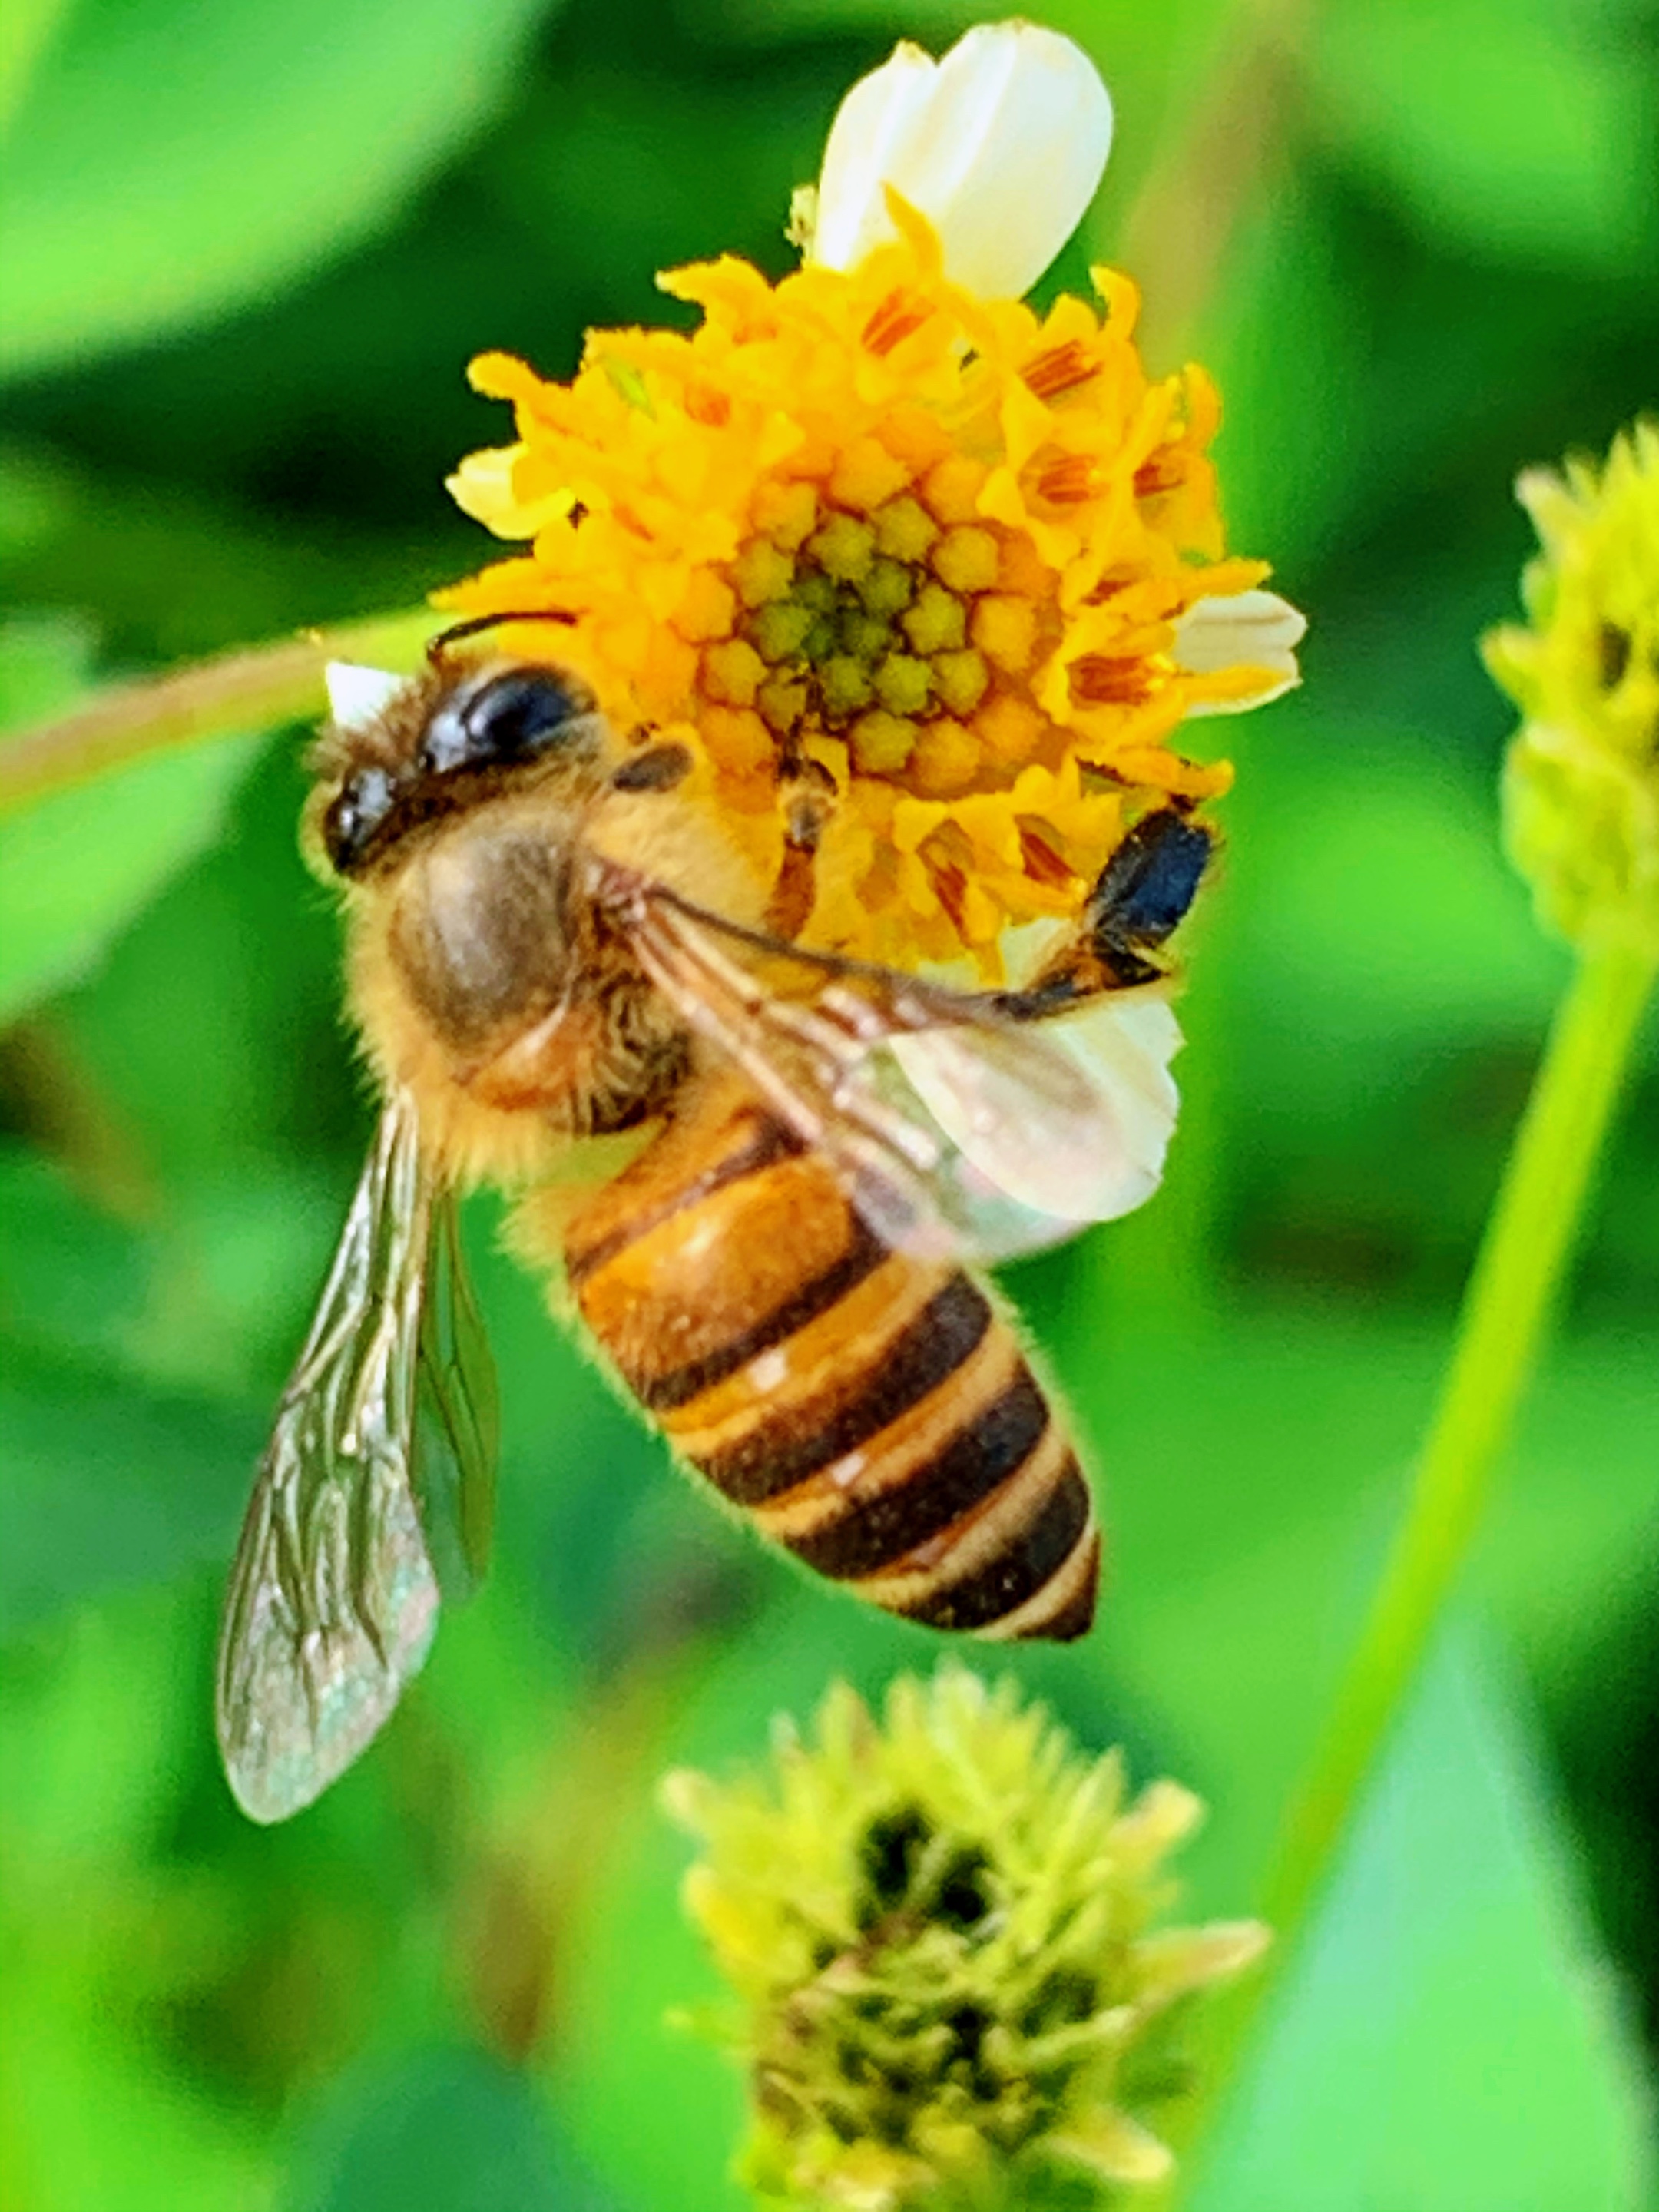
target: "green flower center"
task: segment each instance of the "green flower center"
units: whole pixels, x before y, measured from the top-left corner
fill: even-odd
[[[989,526],[942,526],[918,498],[907,494],[866,515],[830,507],[810,536],[792,551],[772,540],[758,540],[736,563],[735,580],[746,610],[738,634],[766,666],[752,702],[786,753],[814,732],[845,738],[856,769],[872,775],[894,774],[908,762],[921,726],[935,720],[970,722],[996,678],[995,647],[1010,626],[994,605],[1001,562],[1000,536]]]

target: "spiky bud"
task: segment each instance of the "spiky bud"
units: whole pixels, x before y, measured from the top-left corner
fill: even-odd
[[[1644,421],[1615,438],[1605,464],[1570,457],[1562,471],[1529,469],[1519,478],[1516,494],[1535,522],[1542,548],[1522,580],[1528,624],[1499,627],[1482,641],[1488,670],[1520,707],[1524,719],[1508,753],[1503,783],[1506,840],[1512,860],[1531,886],[1541,921],[1579,948],[1616,940],[1659,952],[1659,424]]]
[[[927,1684],[904,1677],[891,1685],[881,1723],[844,1684],[831,1687],[806,1742],[787,1719],[776,1723],[770,1771],[723,1783],[683,1771],[664,1784],[668,1810],[705,1845],[685,1881],[685,1901],[742,2003],[740,2017],[709,2023],[747,2067],[754,2114],[744,2175],[764,2198],[883,2211],[1002,2202],[1057,2166],[1070,2169],[1067,2203],[1091,2203],[1105,2185],[1161,2179],[1170,2154],[1133,2112],[1180,2083],[1164,2022],[1174,2001],[1255,1959],[1267,1932],[1254,1922],[1153,1930],[1173,1894],[1162,1863],[1200,1818],[1198,1800],[1167,1780],[1129,1798],[1120,1753],[1087,1761],[1041,1709],[948,1662]]]

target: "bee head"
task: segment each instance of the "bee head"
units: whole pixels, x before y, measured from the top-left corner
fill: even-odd
[[[543,770],[556,760],[575,765],[591,763],[602,748],[604,725],[590,695],[568,673],[532,663],[496,663],[481,669],[436,659],[429,675],[392,693],[381,711],[357,723],[339,725],[320,749],[315,765],[335,788],[321,805],[318,822],[323,851],[337,875],[357,876],[420,825],[497,795],[524,770]]]

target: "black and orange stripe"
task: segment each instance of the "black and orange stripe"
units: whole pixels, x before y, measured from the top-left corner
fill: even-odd
[[[1076,1638],[1093,1619],[1100,1546],[1087,1486],[1069,1441],[1007,1324],[981,1285],[957,1268],[925,1264],[890,1248],[861,1222],[830,1168],[738,1085],[688,1092],[664,1133],[584,1209],[566,1231],[567,1273],[580,1313],[623,1379],[680,1452],[772,1540],[866,1600],[922,1623],[995,1638]]]

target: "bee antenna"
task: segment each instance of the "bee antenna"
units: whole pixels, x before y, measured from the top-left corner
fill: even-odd
[[[537,609],[501,611],[468,618],[449,627],[427,643],[426,653],[428,662],[436,665],[456,642],[507,623],[540,622],[572,625],[579,619],[574,613],[565,610]]]

